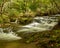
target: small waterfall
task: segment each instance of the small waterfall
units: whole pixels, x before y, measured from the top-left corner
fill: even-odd
[[[9,41],[22,39],[23,38],[16,36],[18,35],[13,32],[12,31],[10,28],[3,28],[5,29],[1,28],[0,29],[0,40],[8,40]],[[5,33],[4,30],[8,30],[10,32]]]
[[[16,32],[29,32],[27,33],[32,32],[39,32],[43,31],[52,30],[54,26],[58,24],[58,19],[56,17],[52,17],[45,16],[41,17],[35,17],[32,23],[29,24],[21,27],[21,29]]]

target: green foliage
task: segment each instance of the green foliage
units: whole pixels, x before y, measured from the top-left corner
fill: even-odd
[[[4,0],[0,0],[1,5],[3,1],[4,3],[2,4],[4,5],[0,7],[2,7],[2,11],[0,11],[4,13],[2,14],[8,14],[9,16],[12,15],[12,17],[14,13],[14,16],[19,16],[21,12],[22,13],[25,14],[26,11],[29,12],[31,11],[36,13],[37,15],[39,12],[40,16],[42,14],[48,13],[49,14],[58,13],[60,9],[59,6],[60,8],[59,3],[60,1],[59,0],[55,1],[57,0],[45,0],[47,1],[43,0],[11,0],[7,1],[9,0],[2,1]]]
[[[3,0],[0,0],[0,4],[1,4]]]

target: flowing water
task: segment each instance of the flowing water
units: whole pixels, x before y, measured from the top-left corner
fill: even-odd
[[[32,32],[30,33],[34,32],[38,32],[47,31],[48,29],[48,31],[53,29],[58,23],[58,19],[55,17],[48,17],[42,16],[44,17],[35,17],[32,22],[32,23],[22,26],[17,27],[20,28],[15,31],[17,32],[14,32],[12,28],[8,27],[9,28],[0,28],[0,48],[36,48],[35,44],[34,43],[26,44],[22,42],[21,41],[21,40],[25,40],[20,36],[17,35],[22,32],[25,33],[27,33]]]

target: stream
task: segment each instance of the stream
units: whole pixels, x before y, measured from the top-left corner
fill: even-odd
[[[32,23],[23,26],[20,26],[19,29],[16,31],[18,33],[24,32],[24,33],[29,33],[29,32],[42,32],[42,31],[49,31],[49,30],[52,30],[54,26],[58,24],[58,19],[56,17],[48,17],[48,16],[47,17],[44,16],[43,17],[36,17],[33,19]],[[17,36],[18,34],[16,34],[15,32],[13,32],[12,28],[9,28],[9,27],[8,28],[0,28],[0,38],[1,40],[8,40],[9,41],[9,40],[18,40],[23,38]],[[4,32],[4,30],[6,31]],[[6,33],[5,33],[6,32]]]
[[[2,40],[0,41],[1,43],[0,43],[0,46],[1,48],[37,48],[35,47],[35,44],[32,43],[27,45],[28,44],[20,43],[20,41],[17,40],[20,40],[23,39],[21,36],[18,36],[19,33],[23,32],[23,33],[32,33],[32,32],[43,32],[43,31],[49,31],[49,30],[52,30],[58,23],[59,20],[57,17],[54,17],[54,16],[53,17],[43,16],[43,17],[36,17],[33,19],[32,23],[23,26],[19,26],[17,27],[18,29],[16,30],[16,32],[13,31],[13,28],[9,27],[8,28],[0,28],[0,40]],[[6,44],[3,41],[8,41],[9,43],[6,43]],[[13,41],[11,42],[11,41]],[[2,42],[1,41],[2,41]],[[15,42],[14,41],[15,41]],[[17,42],[16,41],[17,41]],[[33,45],[33,46],[32,45]],[[3,47],[4,46],[4,47]],[[21,47],[20,47],[21,46]]]

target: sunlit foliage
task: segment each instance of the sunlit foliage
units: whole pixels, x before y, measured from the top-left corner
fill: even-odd
[[[59,6],[60,2],[59,4],[60,1],[58,0],[45,0],[47,1],[43,0],[0,0],[0,16],[4,15],[9,17],[10,21],[12,19],[13,20],[20,19],[21,16],[30,17],[34,17],[40,15],[38,16],[44,15],[48,15],[60,13],[60,4]]]

